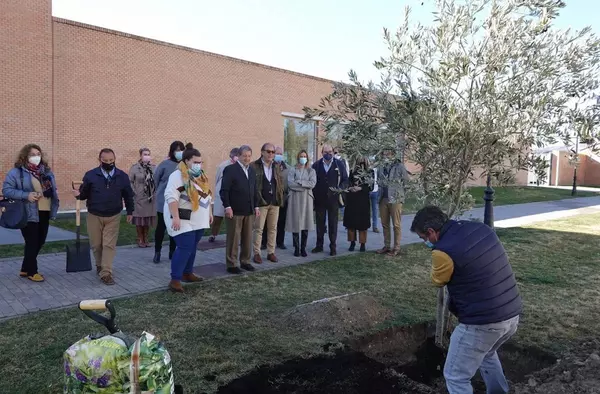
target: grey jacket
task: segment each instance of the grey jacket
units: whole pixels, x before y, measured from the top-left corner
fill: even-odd
[[[391,163],[382,168],[378,169],[379,201],[380,203],[384,195],[383,190],[384,186],[388,188],[388,202],[394,204],[399,203],[403,204],[405,201],[406,187],[410,179],[406,168],[402,162],[396,161],[398,162]]]
[[[37,202],[33,203],[29,202],[28,199],[29,193],[35,191],[32,182],[32,176],[28,171],[17,168],[13,168],[8,173],[3,183],[2,192],[3,196],[6,198],[25,201],[25,204],[28,216],[28,222],[39,222],[39,214]],[[59,206],[59,201],[56,186],[56,181],[53,173],[50,171],[46,174],[49,178],[52,185],[52,192],[50,218],[55,220]],[[23,176],[23,184],[21,184],[21,173]]]
[[[170,175],[176,170],[179,163],[174,161],[170,159],[166,159],[159,164],[155,171],[154,176],[154,181],[156,186],[155,195],[156,207],[156,211],[162,213],[164,205],[165,199],[164,195],[165,191],[168,181]]]

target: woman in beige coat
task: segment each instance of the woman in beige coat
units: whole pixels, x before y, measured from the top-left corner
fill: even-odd
[[[151,162],[151,151],[145,147],[140,150],[140,160],[130,168],[129,176],[132,188],[135,194],[134,201],[134,208],[132,224],[136,226],[138,242],[138,246],[142,248],[148,247],[149,243],[148,236],[150,227],[155,227],[156,223],[156,205],[154,200],[155,196],[155,187],[154,178],[155,166]]]
[[[312,190],[316,183],[316,173],[310,164],[306,150],[301,150],[297,156],[297,163],[295,167],[289,169],[288,178],[289,195],[288,200],[286,227],[285,225],[286,232],[292,232],[293,236],[294,256],[307,256],[306,247],[308,235],[308,231],[314,229],[313,197]]]

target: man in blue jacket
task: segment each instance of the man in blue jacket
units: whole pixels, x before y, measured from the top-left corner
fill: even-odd
[[[115,167],[115,154],[112,149],[106,148],[100,151],[99,158],[100,166],[89,171],[85,175],[79,190],[74,190],[74,196],[80,200],[87,200],[87,229],[91,248],[95,258],[97,273],[104,284],[113,286],[112,268],[119,232],[120,219],[124,201],[127,214],[127,222],[131,223],[132,215],[134,208],[134,194],[127,174]]]
[[[479,368],[489,393],[508,393],[508,385],[497,352],[498,348],[516,333],[522,308],[522,302],[508,257],[502,244],[493,229],[480,222],[450,220],[438,207],[428,206],[417,212],[411,226],[411,231],[417,234],[432,250],[432,266],[431,277],[434,285],[441,287],[446,285],[449,293],[449,309],[458,318],[459,324],[452,333],[444,370],[444,375],[449,394],[457,394],[472,393],[471,379]]]

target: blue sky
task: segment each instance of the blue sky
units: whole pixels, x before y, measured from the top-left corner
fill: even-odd
[[[239,58],[334,80],[345,80],[349,69],[354,68],[362,79],[378,79],[378,73],[371,64],[387,52],[382,39],[382,27],[394,30],[402,21],[405,6],[411,6],[414,18],[425,24],[431,20],[432,0],[185,0],[53,0],[53,15],[59,17]],[[600,0],[566,0],[567,5],[557,22],[558,27],[580,29],[588,25],[593,26],[594,16],[600,15]]]

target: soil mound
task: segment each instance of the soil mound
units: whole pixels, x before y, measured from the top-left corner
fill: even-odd
[[[515,394],[535,394],[539,393],[550,394],[562,394],[566,393],[579,394],[585,394],[600,393],[600,342],[596,340],[594,341],[586,342],[568,353],[554,365],[532,374],[525,378],[524,382],[515,385],[514,390]]]
[[[359,332],[363,332],[374,328],[389,317],[391,313],[389,309],[385,308],[373,297],[364,293],[357,293],[320,300],[297,306],[285,313],[282,318],[285,326],[296,330],[321,333],[325,332],[334,334],[338,336],[351,336]]]

